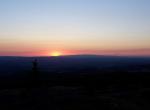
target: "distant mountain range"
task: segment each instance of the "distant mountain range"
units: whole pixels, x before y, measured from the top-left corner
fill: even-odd
[[[91,55],[68,55],[70,56],[51,57],[29,57],[11,56],[1,56],[0,59],[0,74],[3,75],[8,75],[12,74],[28,72],[32,70],[32,62],[35,58],[36,59],[38,60],[38,64],[40,71],[44,72],[55,73],[70,73],[96,71],[108,70],[115,69],[125,69],[134,68],[138,69],[147,67],[149,65],[150,67],[150,57],[139,57],[121,56],[109,56]]]

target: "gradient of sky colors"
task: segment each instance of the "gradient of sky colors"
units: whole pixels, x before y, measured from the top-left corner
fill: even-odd
[[[19,56],[50,55],[51,52],[55,51],[59,51],[65,54],[89,54],[122,55],[150,55],[150,0],[0,0],[0,56],[11,55]]]

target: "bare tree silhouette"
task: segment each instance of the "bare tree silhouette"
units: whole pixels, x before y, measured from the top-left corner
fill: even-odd
[[[39,76],[38,63],[37,59],[35,59],[32,63],[32,78],[33,84],[37,85],[39,80]]]

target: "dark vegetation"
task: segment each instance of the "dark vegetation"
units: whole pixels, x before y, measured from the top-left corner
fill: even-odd
[[[65,57],[35,57],[0,57],[0,106],[0,110],[9,110],[13,109],[18,110],[80,110],[78,109],[85,110],[149,110],[150,94],[150,58],[146,57],[117,57],[95,56],[67,56]]]

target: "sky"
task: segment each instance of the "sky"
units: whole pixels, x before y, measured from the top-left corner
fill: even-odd
[[[121,55],[150,56],[150,0],[0,0],[0,56],[47,56],[54,52],[59,52],[64,55],[77,54],[87,54],[110,55]]]

